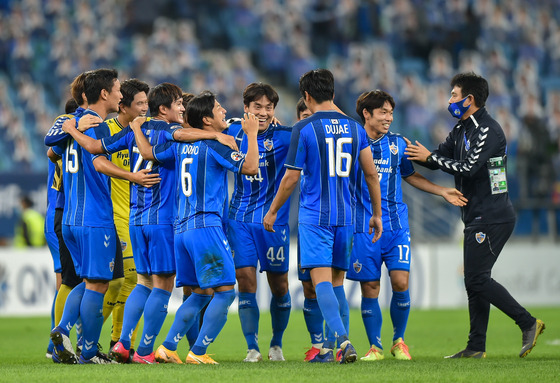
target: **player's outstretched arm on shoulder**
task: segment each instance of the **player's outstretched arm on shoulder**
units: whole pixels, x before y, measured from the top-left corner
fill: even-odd
[[[364,175],[364,178],[367,185],[372,207],[372,216],[369,223],[370,228],[369,233],[374,235],[372,242],[376,242],[381,236],[382,232],[381,193],[377,169],[376,170],[371,149],[369,146],[361,150],[359,157],[360,166]]]
[[[287,169],[282,179],[275,197],[274,198],[268,211],[263,220],[263,224],[266,230],[270,232],[274,232],[273,226],[276,220],[278,211],[286,202],[292,193],[299,181],[301,173],[299,170],[291,169]]]
[[[216,140],[222,144],[229,147],[233,150],[238,151],[238,147],[234,137],[223,133],[217,132],[213,132],[194,128],[190,127],[183,127],[183,128],[175,130],[173,134],[173,140],[180,142],[194,142],[202,140]]]
[[[89,129],[97,126],[104,121],[101,118],[101,117],[88,114],[84,116],[79,120],[77,129],[81,132],[84,132]],[[63,129],[64,131],[64,126]]]
[[[247,151],[241,172],[242,174],[251,175],[255,175],[258,173],[259,161],[259,154],[258,149],[257,136],[259,125],[258,118],[254,114],[250,113],[245,113],[244,117],[241,122],[242,128],[247,136],[248,140],[248,147]]]
[[[76,127],[76,120],[74,118],[66,120],[62,125],[62,128],[64,132],[68,133],[76,142],[91,154],[100,154],[104,153],[103,146],[102,148],[101,140],[97,140],[82,133]],[[97,126],[101,122],[99,117],[91,115],[87,115],[82,117],[78,123],[79,126],[89,126],[86,130],[90,127]],[[83,119],[87,119],[87,121],[82,124]]]

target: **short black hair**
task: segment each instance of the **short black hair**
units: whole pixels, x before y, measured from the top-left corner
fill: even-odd
[[[122,94],[122,98],[120,104],[129,108],[134,99],[135,95],[139,93],[144,92],[148,94],[150,89],[148,84],[139,80],[134,78],[121,82],[121,87],[120,89]]]
[[[78,105],[82,105],[88,100],[84,100],[83,95],[85,91],[85,79],[88,73],[92,72],[83,72],[74,78],[70,86],[71,94],[74,99]]]
[[[196,96],[193,94],[188,92],[184,92],[182,95],[182,103],[185,110],[183,113],[183,115],[184,123],[188,124],[187,113],[187,107],[188,103]]]
[[[115,82],[118,78],[118,72],[114,69],[110,69],[102,68],[90,72],[86,72],[84,84],[84,89],[85,94],[88,104],[94,104],[98,102],[101,92],[104,88],[107,92],[111,92]]]
[[[216,97],[212,92],[208,91],[203,91],[198,95],[192,98],[187,105],[187,118],[189,125],[194,128],[201,129],[203,128],[203,117],[213,117],[213,109],[215,105]]]
[[[301,96],[296,105],[296,111],[297,119],[299,120],[301,115],[304,111],[308,109],[307,105],[306,105],[303,96],[302,98]]]
[[[451,89],[456,86],[460,88],[463,98],[468,96],[469,94],[473,96],[475,104],[478,108],[485,106],[485,103],[489,95],[489,88],[487,80],[481,76],[476,74],[473,72],[466,72],[464,73],[460,73],[455,75],[450,82]]]
[[[334,78],[332,73],[327,69],[317,69],[308,72],[301,76],[299,83],[300,95],[305,98],[305,91],[317,102],[320,103],[326,101],[332,101],[334,98]]]
[[[356,112],[360,117],[363,123],[365,123],[365,118],[363,114],[363,110],[365,109],[371,114],[373,114],[373,110],[376,109],[382,108],[385,102],[389,102],[393,109],[395,108],[395,102],[392,96],[388,93],[382,90],[376,89],[377,90],[362,93],[358,98],[356,102]]]
[[[74,98],[69,98],[71,99],[68,99],[65,105],[65,113],[68,114],[74,113],[77,110],[78,106],[79,106]]]
[[[182,91],[177,85],[169,83],[161,83],[151,89],[148,95],[148,102],[150,113],[152,117],[159,115],[160,111],[159,109],[162,105],[168,107],[166,108],[171,108],[171,104],[177,100],[177,99],[182,97]]]
[[[243,93],[243,101],[244,105],[248,107],[250,103],[259,99],[265,96],[272,102],[275,108],[279,100],[279,96],[277,92],[268,84],[260,82],[258,83],[252,83],[248,85],[245,89]]]

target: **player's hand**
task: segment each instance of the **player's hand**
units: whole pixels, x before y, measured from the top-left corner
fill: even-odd
[[[381,217],[376,217],[372,216],[370,219],[369,224],[369,232],[370,236],[373,232],[374,234],[374,238],[373,236],[372,243],[374,243],[380,239],[383,229],[382,221]]]
[[[263,220],[263,224],[266,230],[270,232],[275,232],[273,226],[275,222],[277,217],[277,213],[273,213],[269,211],[268,211]]]
[[[241,122],[243,131],[248,135],[255,135],[258,133],[259,125],[259,121],[255,114],[249,113],[245,113],[243,118]]]
[[[71,133],[71,131],[76,129],[76,119],[74,118],[70,118],[72,119],[66,119],[63,123],[61,127],[64,132],[67,133]]]
[[[222,144],[227,146],[233,150],[235,151],[239,151],[235,138],[232,136],[218,132],[216,135],[216,140]]]
[[[157,173],[151,174],[150,175],[151,169],[142,169],[137,172],[133,173],[134,183],[144,186],[144,187],[149,188],[153,186],[161,181],[161,179]]]
[[[416,139],[415,144],[410,143],[412,142],[405,137],[404,138],[407,144],[404,154],[409,156],[409,160],[421,162],[427,162],[428,157],[431,155],[431,152],[418,141]]]
[[[78,124],[78,129],[80,132],[84,132],[89,129],[97,126],[104,121],[100,117],[88,114],[80,118]]]
[[[442,194],[442,197],[448,202],[453,205],[461,207],[467,205],[468,201],[463,195],[461,192],[454,188],[445,188],[445,189]]]
[[[281,121],[275,116],[274,115],[271,121],[272,124],[276,126],[279,125],[281,125]]]
[[[131,129],[134,130],[139,129],[143,123],[147,120],[146,116],[139,116],[135,118],[130,124]]]

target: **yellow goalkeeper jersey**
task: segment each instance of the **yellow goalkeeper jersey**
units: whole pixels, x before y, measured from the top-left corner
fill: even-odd
[[[117,219],[129,220],[130,208],[130,185],[129,181],[115,178],[111,178],[111,196],[113,204],[114,218]],[[120,168],[127,171],[130,171],[130,158],[128,149],[111,154],[111,161]],[[119,132],[124,128],[115,117],[105,121],[110,128],[111,136]]]

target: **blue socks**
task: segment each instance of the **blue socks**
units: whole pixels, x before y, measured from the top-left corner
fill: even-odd
[[[393,340],[400,338],[404,338],[404,334],[406,329],[408,318],[410,310],[410,299],[409,290],[405,290],[407,291],[401,292],[393,291],[392,299],[390,305],[390,313],[394,329],[394,333]]]
[[[188,330],[186,334],[187,340],[191,349],[194,344],[198,336],[200,327],[200,313],[197,315],[193,324]],[[187,295],[183,295],[183,302],[187,300],[188,296]]]
[[[58,293],[58,292],[56,289],[55,292],[51,309],[51,331],[55,326],[55,322],[54,324],[55,318],[55,304]],[[54,349],[54,345],[52,342],[52,340],[49,340],[47,351],[52,353]]]
[[[146,356],[153,352],[153,347],[157,336],[165,320],[168,304],[171,294],[170,292],[165,290],[154,287],[146,302],[144,310],[144,327],[142,337],[137,351],[140,356]]]
[[[330,331],[332,331],[337,339],[335,339],[341,343],[348,339],[346,330],[339,311],[339,303],[331,282],[325,281],[316,285],[315,289],[320,309]],[[328,342],[325,342],[324,348],[334,348],[334,340],[328,339]]]
[[[272,327],[273,335],[270,343],[270,347],[277,346],[282,347],[282,338],[285,330],[288,324],[291,308],[291,297],[289,291],[284,296],[278,297],[274,295],[272,296],[270,304],[270,308],[272,323]]]
[[[172,351],[176,351],[178,343],[188,330],[194,327],[198,328],[200,311],[211,301],[212,297],[211,295],[202,295],[193,292],[183,304],[179,308],[176,313],[174,321],[163,344],[163,346]]]
[[[305,298],[304,303],[303,312],[306,325],[311,338],[311,344],[318,344],[323,343],[323,317],[317,301],[317,299],[313,299]]]
[[[339,312],[346,331],[346,334],[349,335],[349,307],[347,299],[345,293],[343,285],[334,287],[332,287],[339,304]],[[339,341],[338,348],[342,347],[341,346]]]
[[[67,298],[64,308],[62,317],[58,325],[66,336],[68,336],[73,326],[74,326],[80,315],[80,308],[82,300],[84,295],[85,287],[85,282],[81,282],[70,292]]]
[[[362,317],[366,332],[370,345],[374,345],[382,350],[381,336],[382,320],[382,315],[378,300],[378,298],[372,298],[362,297],[361,308]]]
[[[104,294],[89,289],[85,289],[80,307],[79,314],[82,320],[83,335],[82,354],[81,354],[85,360],[90,359],[97,354],[98,347],[97,347],[103,323],[103,306]]]
[[[203,320],[203,324],[198,338],[191,350],[195,355],[205,355],[208,345],[214,341],[226,322],[228,310],[235,297],[235,292],[233,289],[227,291],[214,293],[214,297],[206,310]]]
[[[123,318],[123,323],[121,335],[119,340],[128,351],[131,347],[131,341],[132,335],[143,313],[146,302],[152,290],[142,284],[137,284],[126,301]]]
[[[247,343],[248,349],[255,349],[259,352],[258,339],[258,328],[260,315],[255,293],[248,293],[240,292],[238,300],[239,304],[238,311],[242,329],[244,335]],[[271,315],[272,313],[272,307],[271,309]]]

